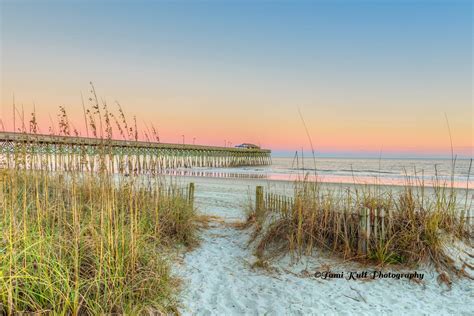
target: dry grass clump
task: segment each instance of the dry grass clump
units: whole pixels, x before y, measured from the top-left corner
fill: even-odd
[[[466,240],[472,237],[466,222],[466,209],[470,206],[456,201],[456,191],[440,187],[434,188],[432,194],[426,193],[427,189],[408,183],[401,191],[379,188],[348,189],[344,192],[324,191],[318,183],[302,181],[296,183],[292,203],[288,206],[275,208],[273,204],[265,203],[264,209],[257,215],[251,215],[250,219],[260,218],[255,225],[254,237],[258,240],[256,251],[257,256],[267,259],[288,252],[298,256],[305,254],[310,255],[314,248],[325,250],[339,255],[346,259],[369,261],[376,264],[417,264],[421,262],[430,261],[439,266],[452,268],[452,260],[444,254],[443,248],[451,238]],[[367,216],[368,226],[361,225],[361,219],[365,209]]]
[[[33,312],[53,312],[70,314],[139,313],[152,310],[167,311],[174,306],[173,296],[174,282],[169,275],[169,266],[162,254],[164,244],[179,242],[189,244],[194,242],[193,209],[182,196],[168,194],[157,186],[139,184],[131,177],[114,179],[105,175],[56,175],[38,171],[5,170],[2,174],[0,194],[0,313]]]

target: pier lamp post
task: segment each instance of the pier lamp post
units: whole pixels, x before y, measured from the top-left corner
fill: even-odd
[[[182,136],[183,146],[185,143],[185,136],[184,135],[180,135]]]
[[[193,137],[193,145],[195,145],[195,141],[196,137]]]

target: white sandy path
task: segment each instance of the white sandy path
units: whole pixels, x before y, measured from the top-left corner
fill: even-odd
[[[474,300],[473,281],[464,279],[455,281],[451,290],[439,286],[436,281],[437,274],[425,271],[425,286],[402,280],[349,281],[342,279],[320,280],[307,276],[303,276],[303,269],[315,273],[322,264],[329,264],[334,272],[364,270],[360,267],[344,265],[324,256],[308,258],[295,265],[284,259],[275,266],[277,272],[271,273],[249,267],[254,258],[248,244],[249,232],[227,227],[216,223],[213,227],[203,232],[201,245],[192,252],[186,253],[182,264],[175,271],[184,281],[181,299],[183,315],[359,315],[363,314],[372,315],[388,314],[401,315],[423,314],[436,315],[474,315]],[[196,179],[196,205],[201,213],[220,216],[227,222],[243,220],[242,208],[248,198],[249,185],[252,190],[258,182],[230,181],[219,179]]]

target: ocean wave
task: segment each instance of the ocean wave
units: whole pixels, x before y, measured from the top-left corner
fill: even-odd
[[[392,174],[397,175],[400,173],[390,171],[382,170],[359,169],[330,169],[310,168],[288,168],[288,170],[299,171],[315,171],[331,173],[355,173],[360,174],[358,173],[381,174]]]

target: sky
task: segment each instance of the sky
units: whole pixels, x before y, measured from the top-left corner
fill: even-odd
[[[155,125],[163,142],[183,142],[200,144],[233,146],[243,142],[255,143],[281,154],[302,150],[311,151],[310,138],[317,155],[411,157],[437,157],[450,155],[450,130],[455,153],[462,157],[472,158],[474,134],[472,42],[472,1],[166,1],[1,1],[1,119],[6,130],[13,130],[13,95],[18,109],[16,117],[23,111],[27,117],[35,108],[42,131],[46,133],[52,122],[56,124],[59,106],[65,106],[73,125],[85,136],[81,98],[83,93],[87,105],[92,81],[100,98],[113,110],[119,101],[130,121],[135,114],[140,127]]]

